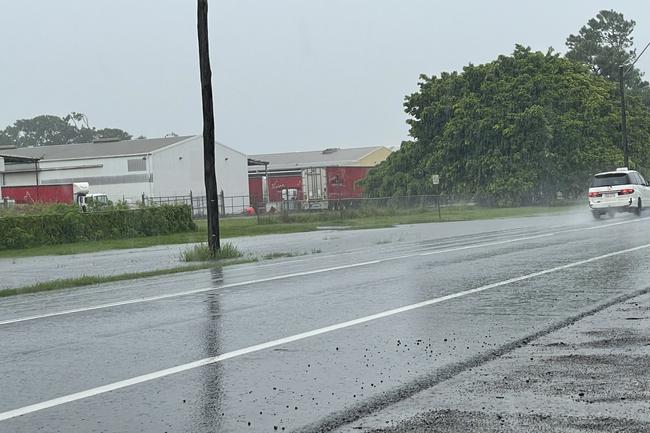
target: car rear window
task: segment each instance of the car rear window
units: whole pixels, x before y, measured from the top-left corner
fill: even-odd
[[[611,186],[631,184],[632,183],[628,175],[624,173],[613,173],[609,174],[598,175],[594,176],[591,183],[591,187],[596,187]]]

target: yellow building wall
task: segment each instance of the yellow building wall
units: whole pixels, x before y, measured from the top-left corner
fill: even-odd
[[[358,164],[361,166],[376,166],[382,162],[391,154],[391,150],[385,147],[382,147],[370,153],[359,160]]]

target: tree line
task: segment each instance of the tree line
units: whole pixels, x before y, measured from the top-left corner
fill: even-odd
[[[517,44],[513,52],[484,65],[468,65],[459,72],[443,73],[438,76],[421,75],[417,91],[406,97],[404,104],[412,139],[406,142],[384,162],[370,171],[363,183],[367,195],[372,197],[434,193],[431,174],[440,174],[441,190],[445,195],[471,197],[481,203],[496,205],[518,205],[550,202],[560,193],[567,198],[584,194],[590,175],[622,165],[620,98],[617,82],[619,65],[630,65],[636,57],[632,34],[635,22],[614,11],[602,11],[575,34],[567,38],[568,51],[564,57],[550,49],[546,52],[537,52]],[[650,165],[650,89],[639,70],[633,67],[625,78],[631,166],[642,170]]]
[[[12,145],[18,147],[43,146],[77,143],[87,143],[103,139],[109,139],[130,140],[133,136],[120,128],[97,128],[90,125],[86,115],[77,112],[73,112],[65,116],[61,117],[54,115],[40,115],[30,119],[20,119],[0,131],[0,145]]]

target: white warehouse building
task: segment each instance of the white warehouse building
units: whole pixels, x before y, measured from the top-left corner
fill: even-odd
[[[104,193],[112,200],[141,200],[142,196],[153,198],[193,195],[196,199],[205,196],[203,150],[203,139],[201,135],[114,141],[98,141],[91,143],[45,146],[2,150],[2,155],[38,159],[36,163],[6,164],[1,183],[7,186],[66,184],[77,182],[89,182],[91,193]],[[241,213],[248,205],[248,159],[246,155],[215,141],[215,160],[218,190],[226,197],[225,209],[227,213]]]

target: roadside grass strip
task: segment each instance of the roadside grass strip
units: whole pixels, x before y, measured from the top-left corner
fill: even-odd
[[[215,268],[220,268],[230,265],[242,264],[256,262],[256,258],[245,258],[219,263],[213,262],[188,265],[156,270],[100,276],[84,275],[80,277],[63,279],[56,279],[18,288],[0,289],[0,298],[17,295],[65,289],[115,282],[144,278],[182,273]]]
[[[298,341],[400,314],[417,309],[452,300],[530,279],[613,257],[650,248],[650,243],[638,246],[616,251],[516,277],[412,304],[388,310],[304,332],[278,339],[254,345],[233,351],[145,374],[74,393],[0,413],[0,421],[6,420],[54,407],[151,381],[175,374],[272,348],[289,344]],[[358,266],[377,263],[381,261],[374,261],[356,264]]]
[[[214,254],[210,249],[208,243],[201,243],[188,248],[180,253],[180,260],[187,262],[203,262],[216,261],[239,258],[243,256],[243,254],[236,246],[229,242],[224,242],[221,246]]]

